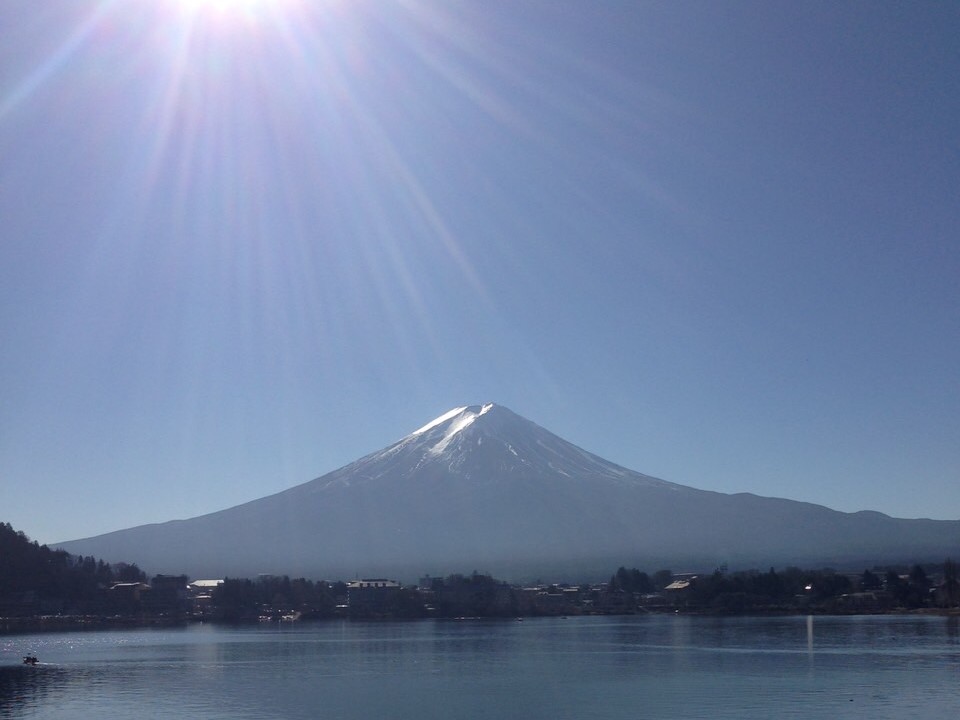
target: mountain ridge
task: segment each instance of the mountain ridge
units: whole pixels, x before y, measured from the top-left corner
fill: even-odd
[[[277,493],[198,517],[130,528],[57,545],[71,552],[134,562],[152,571],[218,576],[266,573],[338,578],[373,574],[407,577],[478,568],[508,577],[609,570],[610,564],[714,566],[939,560],[960,547],[960,521],[904,520],[869,511],[844,513],[814,504],[742,493],[730,495],[678,485],[616,465],[569,442],[504,407],[489,403],[454,408],[386,447],[324,475]]]

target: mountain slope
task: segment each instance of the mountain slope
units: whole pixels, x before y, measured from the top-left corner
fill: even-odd
[[[394,444],[324,476],[271,496],[197,518],[132,528],[59,545],[68,551],[119,560],[131,559],[152,572],[186,572],[194,577],[266,573],[329,577],[381,574],[404,577],[478,569],[511,576],[607,572],[613,563],[650,567],[779,564],[938,560],[960,549],[960,521],[900,520],[877,513],[842,513],[811,504],[751,495],[726,495],[677,485],[620,467],[581,449],[501,406],[487,405],[454,409]]]

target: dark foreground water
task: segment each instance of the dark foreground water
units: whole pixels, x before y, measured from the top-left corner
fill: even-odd
[[[84,719],[89,718],[356,718],[476,719],[481,718],[678,718],[862,718],[960,717],[960,622],[958,618],[883,616],[862,617],[716,618],[649,615],[618,618],[527,619],[523,621],[429,621],[394,623],[288,623],[239,629],[200,625],[174,630],[139,630],[0,636],[0,718]],[[38,655],[42,663],[34,668],[19,665],[22,654]]]

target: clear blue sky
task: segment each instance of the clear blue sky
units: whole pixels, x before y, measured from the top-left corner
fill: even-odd
[[[504,405],[584,448],[633,469],[696,488],[794,498],[845,510],[873,509],[902,516],[960,519],[960,5],[949,2],[507,2],[296,0],[3,0],[0,13],[0,518],[44,543],[210,512],[302,483],[385,446],[454,406],[492,401]]]

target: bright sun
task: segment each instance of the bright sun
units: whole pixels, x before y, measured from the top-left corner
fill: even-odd
[[[291,11],[293,7],[301,3],[301,0],[167,0],[176,10],[182,19],[192,24],[196,22],[214,21],[218,24],[226,22],[231,24],[235,21],[249,22],[258,22],[270,16],[279,17]]]
[[[217,13],[248,12],[257,9],[264,9],[268,7],[283,4],[286,0],[174,0],[184,12],[193,12],[208,11]]]
[[[268,2],[270,0],[178,0],[179,4],[189,8],[210,7],[226,9],[233,7],[248,7],[252,5]]]

